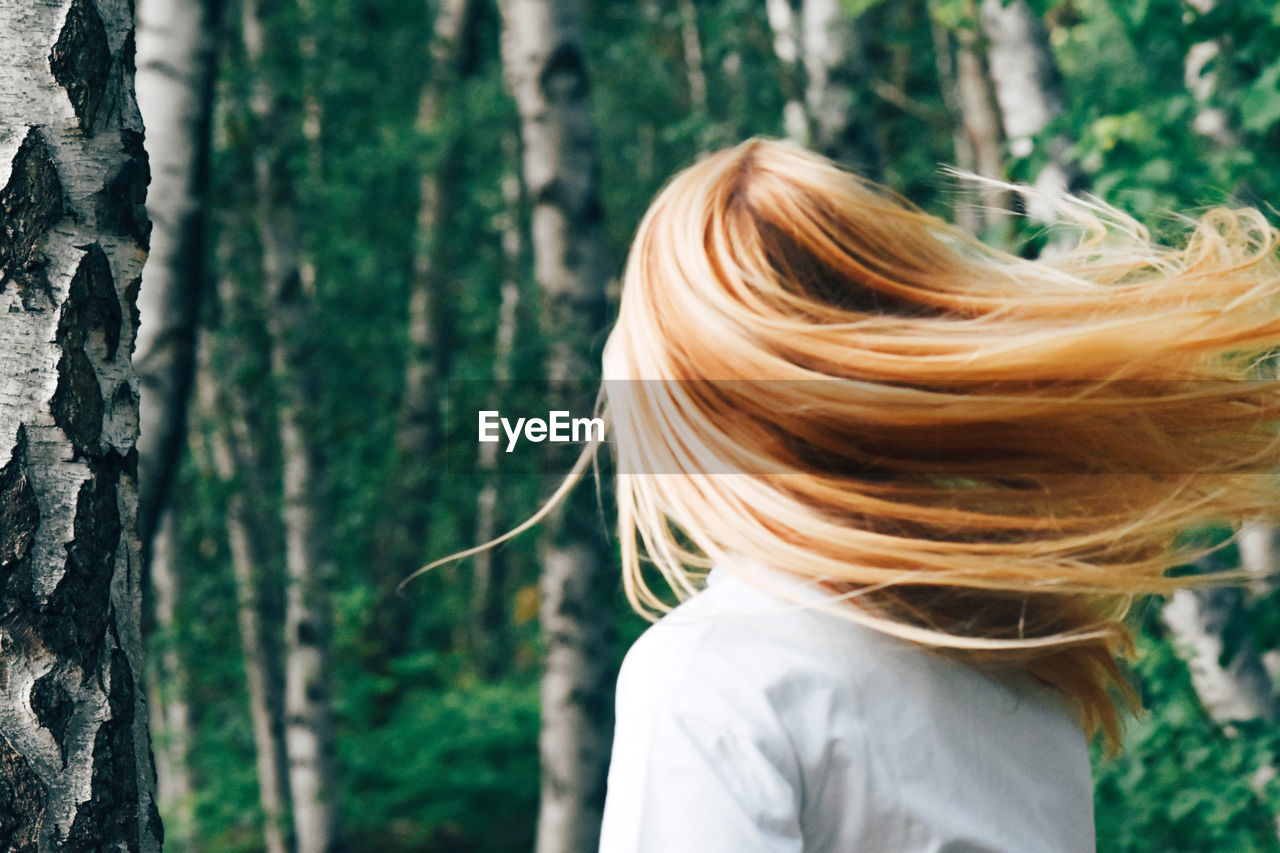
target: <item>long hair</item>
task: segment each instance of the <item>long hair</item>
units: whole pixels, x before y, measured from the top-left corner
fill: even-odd
[[[1268,362],[1280,339],[1280,278],[1276,232],[1257,210],[1212,209],[1193,222],[1181,248],[1162,247],[1137,223],[1102,203],[1069,200],[1061,212],[1082,231],[1078,249],[1045,261],[1006,254],[788,142],[754,139],[708,157],[675,176],[655,200],[638,229],[625,270],[619,317],[604,351],[605,394],[616,454],[618,523],[626,594],[636,609],[654,616],[671,605],[649,582],[660,574],[679,600],[693,593],[708,566],[742,556],[827,587],[845,616],[904,639],[970,658],[1021,668],[1073,698],[1088,729],[1118,738],[1118,701],[1134,702],[1117,660],[1130,649],[1124,617],[1134,597],[1197,581],[1166,574],[1192,554],[1181,534],[1200,525],[1275,514],[1280,396]]]

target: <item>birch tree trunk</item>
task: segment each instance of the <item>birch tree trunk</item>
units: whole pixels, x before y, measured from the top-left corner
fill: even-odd
[[[488,408],[497,409],[511,380],[511,360],[514,351],[520,299],[520,282],[523,276],[523,241],[520,226],[521,184],[518,172],[519,144],[516,136],[510,135],[503,141],[507,164],[502,179],[504,209],[498,224],[504,269],[500,293],[500,304],[495,334],[493,371],[494,391]],[[494,549],[487,549],[473,556],[473,584],[470,608],[471,648],[482,672],[489,673],[499,663],[500,645],[496,626],[497,595],[502,579],[502,555]],[[491,541],[499,532],[500,516],[496,475],[498,464],[498,443],[484,443],[479,448],[478,467],[481,476],[486,478],[478,494],[475,542],[480,543]]]
[[[222,30],[222,0],[140,0],[137,11],[138,43],[138,101],[146,124],[153,183],[147,210],[154,224],[150,253],[138,299],[140,320],[134,357],[140,383],[139,492],[139,526],[143,565],[148,567],[154,599],[154,619],[161,647],[149,670],[153,691],[153,726],[159,734],[156,753],[158,800],[171,819],[168,836],[182,850],[197,851],[192,803],[194,789],[187,753],[191,738],[186,671],[174,644],[173,619],[183,580],[175,551],[176,521],[168,496],[184,441],[189,392],[193,371],[197,312],[204,288],[210,141],[214,84]]]
[[[266,488],[258,474],[264,466],[245,416],[249,406],[242,387],[232,382],[219,394],[218,381],[211,368],[211,343],[206,336],[201,340],[197,381],[198,412],[207,424],[204,463],[228,491],[224,521],[237,595],[237,618],[254,742],[259,798],[264,817],[263,834],[266,853],[287,853],[285,811],[288,793],[282,737],[282,694],[278,644],[270,641],[263,594],[265,551],[258,514],[246,495],[266,493]],[[219,289],[224,317],[232,324],[242,321],[235,303],[242,300],[232,279],[228,275]],[[238,349],[244,342],[232,339],[227,349]]]
[[[307,414],[316,410],[310,332],[312,325],[310,295],[304,284],[304,256],[298,220],[296,188],[288,160],[288,146],[301,131],[301,119],[285,97],[270,84],[265,60],[269,0],[244,0],[242,25],[247,59],[255,77],[250,105],[259,133],[253,163],[264,289],[267,300],[267,330],[271,345],[271,371],[278,403],[277,419],[283,466],[283,519],[287,584],[285,608],[285,740],[297,853],[326,853],[339,849],[329,652],[332,629],[329,568],[318,504],[321,487],[317,450],[308,433]]]
[[[563,408],[573,383],[598,376],[598,354],[593,353],[593,337],[603,328],[607,271],[595,136],[591,117],[581,4],[575,0],[507,0],[501,4],[503,23],[503,63],[521,118],[524,181],[530,200],[535,274],[542,291],[541,330],[550,347],[546,370],[553,387],[551,404]],[[583,853],[597,849],[611,739],[612,647],[609,620],[601,617],[608,605],[612,574],[594,510],[589,501],[558,513],[547,526],[542,553],[541,618],[547,658],[542,687],[542,789],[536,848],[539,853]]]
[[[992,180],[1005,180],[1004,143],[1000,117],[976,33],[966,27],[954,33],[935,21],[932,25],[941,89],[952,117],[957,165],[962,169]],[[958,222],[976,235],[987,232],[998,244],[1006,239],[1012,200],[1008,191],[998,187],[983,185],[977,188],[978,203],[957,202],[956,218]]]
[[[979,17],[986,40],[988,65],[1010,153],[1015,157],[1027,157],[1034,149],[1039,135],[1066,110],[1061,75],[1042,24],[1024,0],[982,0]],[[1031,181],[1048,200],[1057,199],[1078,188],[1083,178],[1079,165],[1067,154],[1073,141],[1063,133],[1045,141],[1047,162]],[[1032,202],[1027,209],[1030,214],[1041,221],[1052,222],[1055,218],[1051,207]]]
[[[697,9],[693,0],[677,0],[681,24],[681,41],[691,112],[700,125],[698,148],[700,156],[716,146],[709,144],[718,134],[712,129],[708,98],[708,88]]]
[[[811,134],[805,100],[806,87],[804,83],[801,47],[802,29],[800,0],[766,0],[766,12],[773,35],[774,51],[781,65],[782,73],[781,86],[785,100],[783,114],[784,131],[788,139],[801,145],[809,146]]]
[[[1235,150],[1240,144],[1239,134],[1226,110],[1214,104],[1213,100],[1219,87],[1219,74],[1206,68],[1223,53],[1223,41],[1215,39],[1193,44],[1187,52],[1184,62],[1184,85],[1196,100],[1197,112],[1192,124],[1196,132],[1212,140],[1215,146],[1224,150]],[[1201,15],[1207,15],[1219,6],[1219,0],[1188,0],[1188,5]]]
[[[801,51],[805,74],[805,110],[811,132],[811,143],[820,153],[869,177],[879,177],[882,171],[880,146],[863,94],[869,90],[870,69],[862,30],[851,17],[840,0],[802,0]]]
[[[139,276],[150,229],[144,208],[148,169],[133,88],[134,34],[130,4],[110,0],[31,4],[8,0],[0,4],[0,165],[0,347],[5,355],[0,397],[0,678],[0,848],[19,851],[90,850],[158,851],[162,832],[156,810],[145,701],[141,688],[140,567],[136,512],[137,383],[130,363]]]
[[[195,328],[205,280],[210,141],[214,88],[223,24],[223,0],[138,0],[138,99],[146,124],[153,183],[147,210],[155,225],[148,262],[139,297],[140,324],[135,357],[141,387],[139,455],[139,526],[145,555],[163,509],[185,437],[186,410],[194,367]]]
[[[174,629],[176,612],[181,592],[181,583],[176,554],[177,516],[171,507],[163,513],[153,539],[149,566],[158,644],[152,640],[148,667],[151,727],[156,736],[154,753],[157,774],[156,797],[165,819],[166,836],[171,846],[188,853],[198,853],[201,847],[197,840],[193,797],[196,791],[189,760],[192,731],[190,703],[187,699],[190,680],[177,646]]]
[[[448,200],[444,191],[450,159],[447,154],[424,167],[419,182],[419,199],[408,316],[410,345],[396,443],[410,469],[420,472],[414,483],[425,488],[427,466],[437,444],[440,427],[438,382],[442,374],[441,329],[441,298],[446,280],[440,269],[439,251],[444,242],[442,231]],[[436,131],[447,98],[456,82],[465,26],[470,12],[471,0],[443,0],[438,4],[428,51],[431,62],[430,72],[420,91],[416,129],[424,138]],[[413,530],[410,537],[421,541],[424,530]],[[421,495],[413,495],[414,503],[426,504]]]

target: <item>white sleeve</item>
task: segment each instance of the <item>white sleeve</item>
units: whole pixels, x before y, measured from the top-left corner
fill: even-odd
[[[600,853],[801,853],[803,845],[799,821],[799,779],[788,745],[769,721],[734,700],[713,677],[671,677],[671,666],[680,667],[642,640],[628,656],[618,687],[618,713],[601,838]]]

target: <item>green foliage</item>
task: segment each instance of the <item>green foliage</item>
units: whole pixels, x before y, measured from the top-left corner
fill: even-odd
[[[425,459],[405,459],[394,444],[408,345],[406,314],[416,245],[420,177],[440,171],[449,206],[431,241],[442,269],[446,406],[464,410],[491,392],[497,309],[505,268],[499,228],[510,212],[500,187],[516,119],[500,74],[497,11],[477,3],[460,77],[434,127],[416,127],[417,95],[429,69],[430,18],[420,0],[311,0],[306,18],[283,2],[279,31],[312,39],[315,58],[301,58],[297,43],[273,42],[265,72],[298,106],[305,91],[317,100],[321,132],[314,151],[300,143],[292,156],[307,251],[317,270],[312,342],[321,401],[308,422],[324,456],[324,493],[336,605],[335,655],[343,816],[354,851],[500,851],[530,848],[536,808],[539,656],[536,535],[499,549],[501,662],[490,672],[466,653],[472,573],[467,563],[431,572],[398,598],[394,587],[413,567],[474,543],[477,493],[487,481],[475,472],[473,423],[446,419],[445,449]],[[1009,178],[1030,178],[1045,160],[1048,140],[1065,133],[1095,193],[1173,234],[1167,213],[1232,202],[1269,202],[1280,196],[1274,153],[1280,146],[1280,16],[1269,1],[1237,0],[1200,15],[1182,0],[1036,0],[1065,80],[1068,113],[1044,132],[1031,156],[1006,163]],[[691,101],[680,8],[674,0],[640,3],[587,2],[588,46],[610,261],[620,271],[632,233],[647,204],[670,174],[704,152],[752,135],[781,136],[784,98],[764,3],[753,0],[709,0],[693,4],[708,88],[705,111]],[[1130,727],[1122,757],[1096,761],[1099,850],[1275,850],[1272,818],[1280,809],[1277,781],[1252,784],[1261,768],[1280,763],[1278,736],[1260,725],[1242,724],[1227,732],[1207,719],[1167,636],[1147,618],[1135,671],[1150,713]],[[174,631],[152,640],[178,647],[188,667],[197,734],[192,761],[199,788],[196,815],[207,850],[260,850],[256,781],[224,524],[226,488],[215,483],[197,421],[181,483],[183,597]],[[978,26],[970,0],[845,0],[850,19],[865,32],[876,88],[859,103],[885,154],[884,181],[927,209],[947,216],[950,200],[937,166],[955,161],[953,121],[939,87],[934,24],[949,32]],[[260,132],[244,107],[255,79],[233,39],[221,72],[213,183],[215,216],[224,246],[215,271],[254,285],[260,278],[250,155]],[[217,376],[250,391],[254,436],[274,435],[274,403],[261,318],[225,307],[209,315]],[[527,256],[518,277],[525,288],[512,367],[517,380],[503,392],[510,404],[537,405],[543,342],[535,331],[537,312]],[[1280,648],[1280,592],[1246,606],[1226,655],[1246,637],[1261,650]],[[545,498],[552,478],[526,474],[497,477],[504,524],[523,519]],[[262,437],[260,481],[267,494],[252,495],[262,519],[279,518],[280,452]],[[1203,42],[1218,42],[1220,51],[1200,72],[1216,81],[1203,100],[1192,95],[1184,80],[1186,54]],[[278,617],[283,589],[278,533],[267,522],[269,613]],[[607,618],[619,625],[618,655],[645,626],[620,599]],[[1195,129],[1205,109],[1221,110],[1233,141],[1228,145]],[[408,541],[389,532],[406,508],[420,521]]]
[[[1157,619],[1158,603],[1153,601],[1145,608],[1146,618],[1137,642],[1139,655],[1133,674],[1148,712],[1127,727],[1122,754],[1114,758],[1096,754],[1095,799],[1099,850],[1133,853],[1152,851],[1278,851],[1274,819],[1280,800],[1274,769],[1280,758],[1280,733],[1263,722],[1237,723],[1225,729],[1207,718],[1191,683],[1185,663],[1178,657]]]
[[[395,696],[395,710],[378,728],[360,726],[344,732],[340,740],[346,776],[345,825],[364,851],[453,851],[530,849],[537,804],[538,778],[537,743],[538,719],[538,688],[536,680],[499,684],[465,683],[454,688],[406,690],[403,685],[437,666],[430,654],[397,662],[388,677],[377,682],[364,679],[357,689],[344,692],[341,713],[346,720],[365,720],[371,712],[369,705]]]

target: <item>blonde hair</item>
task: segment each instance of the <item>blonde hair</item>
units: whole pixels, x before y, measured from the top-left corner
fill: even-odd
[[[650,584],[650,563],[680,599],[695,593],[704,570],[738,553],[784,573],[819,581],[847,603],[840,612],[882,631],[962,656],[1019,667],[1075,699],[1087,728],[1118,737],[1118,700],[1134,701],[1117,661],[1130,647],[1124,617],[1133,597],[1199,581],[1165,574],[1193,554],[1178,534],[1203,523],[1275,514],[1279,394],[1263,374],[1270,349],[1280,344],[1280,273],[1276,232],[1256,210],[1214,209],[1199,217],[1182,249],[1163,248],[1137,223],[1102,203],[1068,200],[1061,211],[1083,234],[1077,250],[1036,262],[1005,254],[793,144],[754,139],[708,157],[674,177],[653,203],[639,227],[626,267],[619,316],[604,352],[604,390],[616,451],[618,524],[626,594],[635,609],[655,616],[671,606]]]

